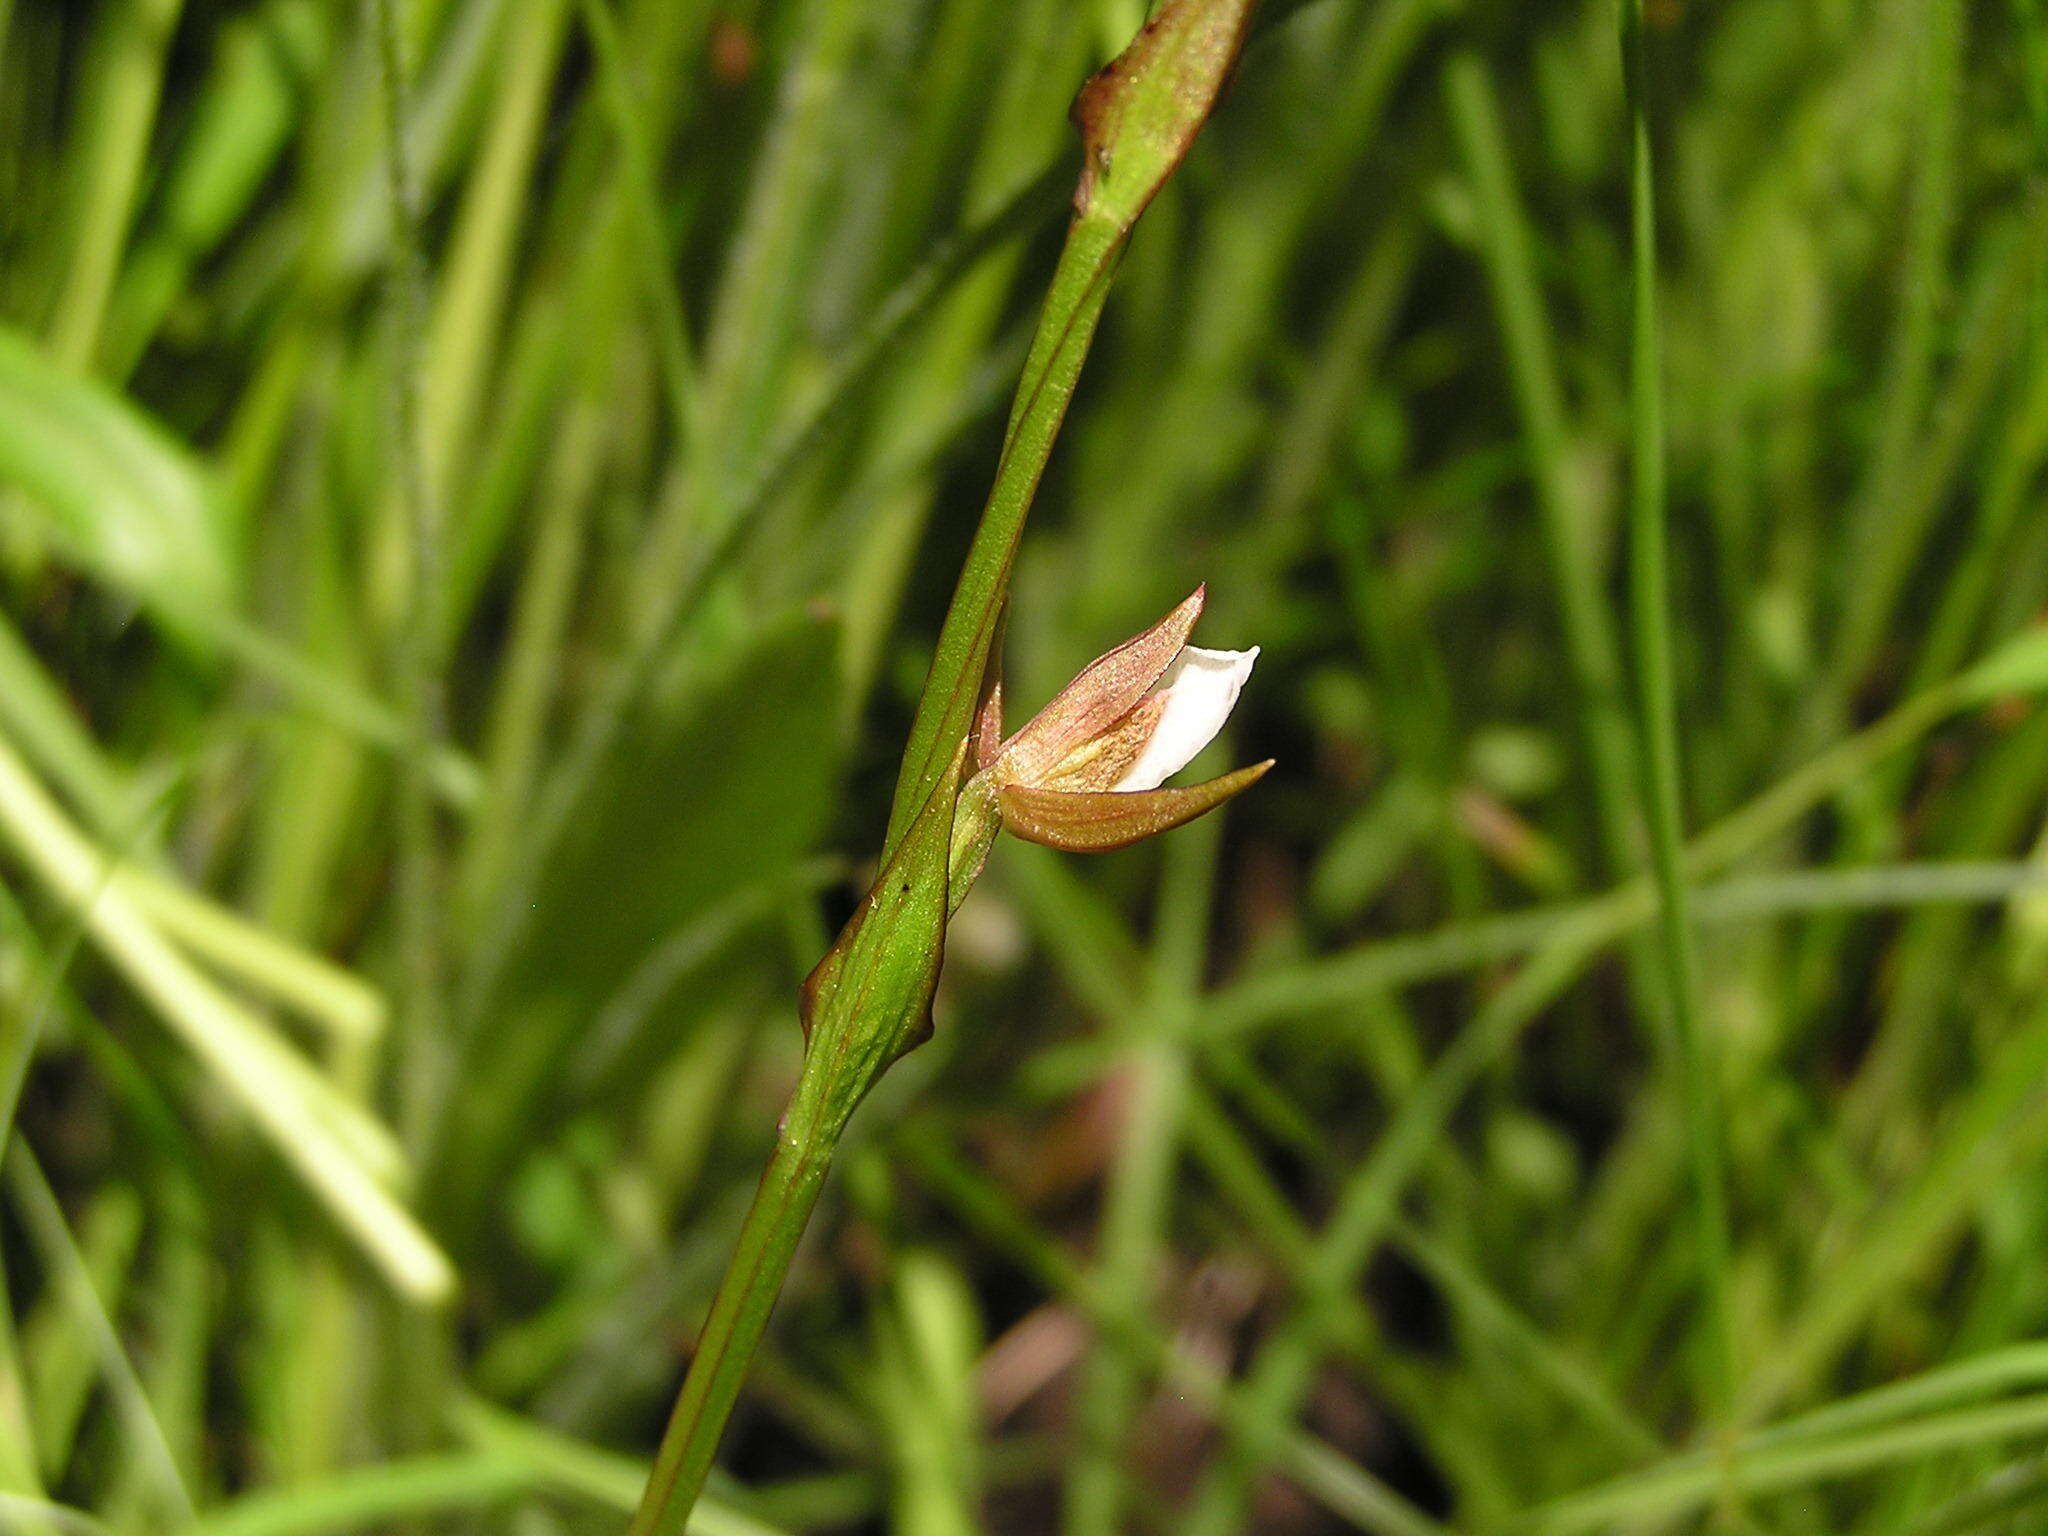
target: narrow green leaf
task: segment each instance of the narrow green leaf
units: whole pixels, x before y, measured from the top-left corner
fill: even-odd
[[[2048,624],[2031,628],[2010,639],[1964,674],[1959,685],[1972,702],[1982,702],[2006,695],[2032,695],[2048,692]]]
[[[227,603],[233,586],[225,506],[199,464],[157,426],[104,386],[65,371],[18,332],[0,326],[0,479],[24,490],[63,549],[87,571],[157,607],[174,624],[192,608]]]

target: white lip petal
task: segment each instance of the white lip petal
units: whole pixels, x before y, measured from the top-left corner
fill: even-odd
[[[1258,646],[1246,651],[1211,650],[1186,645],[1155,686],[1152,696],[1164,696],[1166,701],[1159,723],[1138,759],[1112,788],[1117,791],[1142,791],[1154,789],[1183,767],[1215,737],[1228,718],[1259,653]]]

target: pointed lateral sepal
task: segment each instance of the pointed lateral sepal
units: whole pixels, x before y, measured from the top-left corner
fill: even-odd
[[[1272,765],[1271,759],[1199,784],[1137,792],[1066,792],[1013,785],[1000,788],[997,797],[1005,830],[1028,841],[1071,852],[1110,851],[1179,826],[1219,806],[1257,781]]]
[[[799,1013],[806,1039],[805,1067],[789,1114],[790,1125],[835,1132],[886,1068],[932,1035],[931,1006],[941,967],[948,906],[950,845],[965,742],[859,907],[801,988]]]

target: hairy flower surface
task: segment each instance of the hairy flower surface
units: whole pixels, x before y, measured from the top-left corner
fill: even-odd
[[[1259,652],[1203,649],[1185,643],[1203,607],[1205,589],[1199,588],[1157,624],[1088,664],[1048,705],[1009,738],[1003,739],[1000,683],[988,687],[974,730],[975,774],[963,792],[963,827],[970,848],[963,862],[976,870],[996,823],[1019,837],[1072,852],[1114,849],[1189,821],[1234,796],[1266,773],[1271,759],[1193,786],[1161,788],[1220,732],[1236,702]]]

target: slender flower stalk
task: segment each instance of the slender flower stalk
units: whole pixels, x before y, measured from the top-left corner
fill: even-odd
[[[1074,106],[1085,157],[1071,225],[1021,378],[992,489],[945,620],[903,758],[879,877],[801,990],[804,1063],[761,1185],[715,1299],[657,1457],[630,1536],[682,1536],[844,1127],[853,1110],[893,1061],[928,1037],[947,924],[1001,828],[1062,848],[1108,848],[1178,825],[1249,785],[1266,765],[1183,790],[1159,787],[1221,727],[1256,653],[1202,651],[1184,644],[1202,603],[1199,591],[1154,628],[1096,661],[1015,736],[1002,740],[998,645],[1011,570],[1023,522],[1075,385],[1119,259],[1137,219],[1185,154],[1216,102],[1243,42],[1254,0],[1168,0],[1128,48],[1087,83]]]

